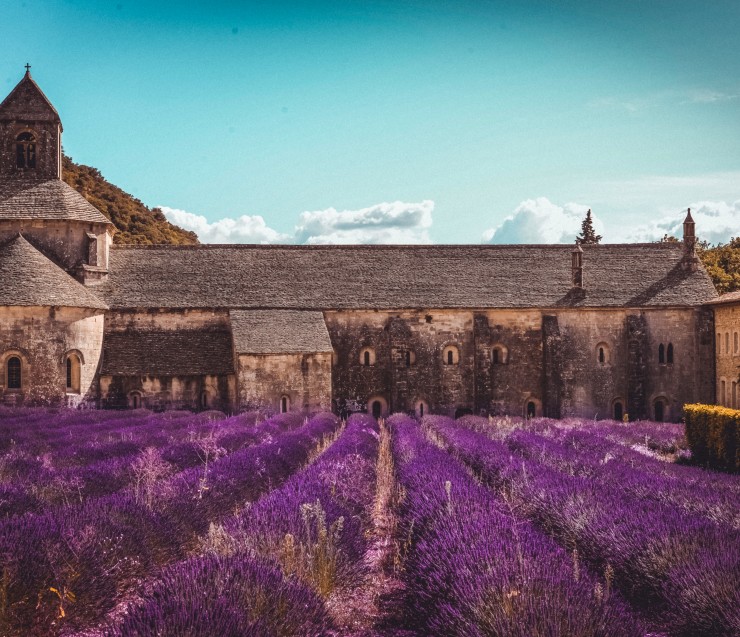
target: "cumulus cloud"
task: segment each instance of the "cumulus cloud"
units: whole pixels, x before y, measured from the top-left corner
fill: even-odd
[[[484,242],[495,244],[517,244],[572,243],[581,230],[581,225],[589,206],[576,203],[568,203],[561,207],[544,197],[522,201],[510,216],[506,217],[499,226],[486,230],[483,235]],[[603,234],[603,223],[592,213],[596,233]]]
[[[261,216],[242,216],[236,219],[224,218],[210,223],[204,216],[164,206],[160,208],[169,221],[185,229],[194,231],[203,243],[259,243],[340,244],[414,244],[431,243],[430,232],[434,202],[426,200],[419,203],[385,202],[363,209],[338,211],[333,208],[323,210],[302,212],[293,235],[283,234],[269,227]]]
[[[702,240],[706,240],[710,243],[727,243],[730,238],[740,236],[740,199],[730,203],[723,201],[698,201],[690,205],[692,217],[696,223],[696,234]],[[629,238],[630,241],[652,241],[660,239],[666,234],[675,236],[680,239],[683,231],[682,223],[686,215],[686,210],[673,214],[667,215],[657,221],[640,226],[635,231]]]
[[[338,211],[333,208],[317,211],[306,211],[301,214],[296,230],[296,242],[307,244],[411,244],[431,243],[429,231],[432,224],[433,201],[426,200],[419,203],[385,202],[364,209]]]
[[[280,233],[266,225],[264,218],[258,215],[252,216],[244,215],[237,218],[223,218],[211,223],[204,216],[178,209],[162,206],[161,209],[168,221],[187,230],[195,232],[201,242],[218,244],[229,243],[251,243],[255,244],[282,243],[288,241],[291,237]]]

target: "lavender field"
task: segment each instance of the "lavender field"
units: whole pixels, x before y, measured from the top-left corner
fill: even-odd
[[[690,466],[681,426],[672,424],[500,419],[393,416],[383,423],[361,414],[342,422],[331,414],[226,417],[219,413],[8,410],[0,414],[0,635],[67,636],[382,636],[635,636],[726,637],[740,635],[740,477]]]

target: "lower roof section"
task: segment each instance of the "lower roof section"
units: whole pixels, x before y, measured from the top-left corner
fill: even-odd
[[[173,376],[222,375],[234,373],[233,354],[231,332],[227,329],[167,330],[130,330],[106,333],[103,348],[102,375],[129,376]]]
[[[332,345],[322,312],[316,311],[272,310],[231,310],[230,315],[235,351],[239,354],[324,353],[333,351]]]

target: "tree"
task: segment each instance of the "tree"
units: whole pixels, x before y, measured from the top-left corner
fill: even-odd
[[[603,236],[596,234],[593,224],[591,208],[590,210],[589,208],[582,223],[582,229],[576,240],[577,244],[599,244]]]

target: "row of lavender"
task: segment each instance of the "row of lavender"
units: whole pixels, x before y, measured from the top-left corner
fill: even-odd
[[[375,495],[378,425],[370,416],[351,416],[344,432],[314,463],[243,511],[210,528],[203,540],[198,554],[167,569],[145,585],[147,591],[124,618],[109,625],[105,635],[148,637],[175,635],[240,637],[246,635],[314,636],[332,634],[343,621],[335,611],[352,591],[361,585],[365,574],[362,559],[366,551],[372,525],[370,513]]]
[[[734,477],[658,461],[611,442],[599,432],[535,425],[539,433],[514,429],[504,433],[491,432],[499,441],[445,418],[428,417],[425,424],[450,452],[472,469],[497,496],[507,499],[519,512],[597,572],[609,571],[615,587],[650,621],[672,635],[719,637],[740,634],[740,533],[738,529],[738,484]],[[476,425],[468,419],[468,427]]]
[[[336,430],[340,422],[331,415],[320,415],[298,427],[302,420],[278,417],[264,423],[250,424],[221,421],[217,436],[199,437],[185,416],[175,418],[174,427],[166,426],[168,444],[159,450],[149,445],[129,465],[135,480],[114,492],[63,506],[48,506],[40,511],[5,517],[0,523],[0,561],[3,570],[0,585],[0,633],[10,635],[52,635],[64,630],[83,627],[100,620],[145,579],[166,565],[184,558],[211,524],[248,504],[281,483],[307,462],[319,443]],[[179,445],[195,440],[209,442],[198,449],[207,462],[177,470],[178,465],[163,458],[175,456]],[[145,422],[132,434],[139,443],[148,445],[163,423]],[[49,433],[48,440],[57,440],[57,431],[80,430],[81,425],[69,422],[59,427],[38,428]],[[105,415],[102,426],[127,423],[126,419]],[[220,453],[227,440],[234,440],[232,453]]]
[[[407,628],[420,635],[480,636],[499,635],[528,637],[532,635],[606,636],[625,637],[644,634],[639,621],[612,586],[612,574],[591,572],[575,563],[562,547],[519,515],[518,504],[505,494],[495,493],[482,486],[459,464],[446,453],[427,441],[417,423],[406,416],[394,416],[391,420],[394,437],[393,450],[399,485],[404,495],[401,505],[401,547],[408,594],[404,604]]]
[[[121,413],[88,412],[75,421],[73,413],[46,414],[46,419],[32,411],[29,418],[15,417],[10,425],[3,419],[2,430],[11,429],[16,437],[22,433],[23,443],[13,440],[0,455],[0,518],[27,512],[40,512],[52,505],[68,505],[119,491],[137,480],[136,461],[146,448],[154,448],[171,473],[205,463],[209,454],[223,456],[260,441],[268,436],[300,425],[303,419],[300,415],[281,415],[266,423],[257,423],[255,417],[240,416],[217,421],[199,414],[185,413],[163,414],[134,413],[126,417]],[[0,441],[8,439],[8,435],[0,435]],[[92,418],[97,413],[99,421]]]

